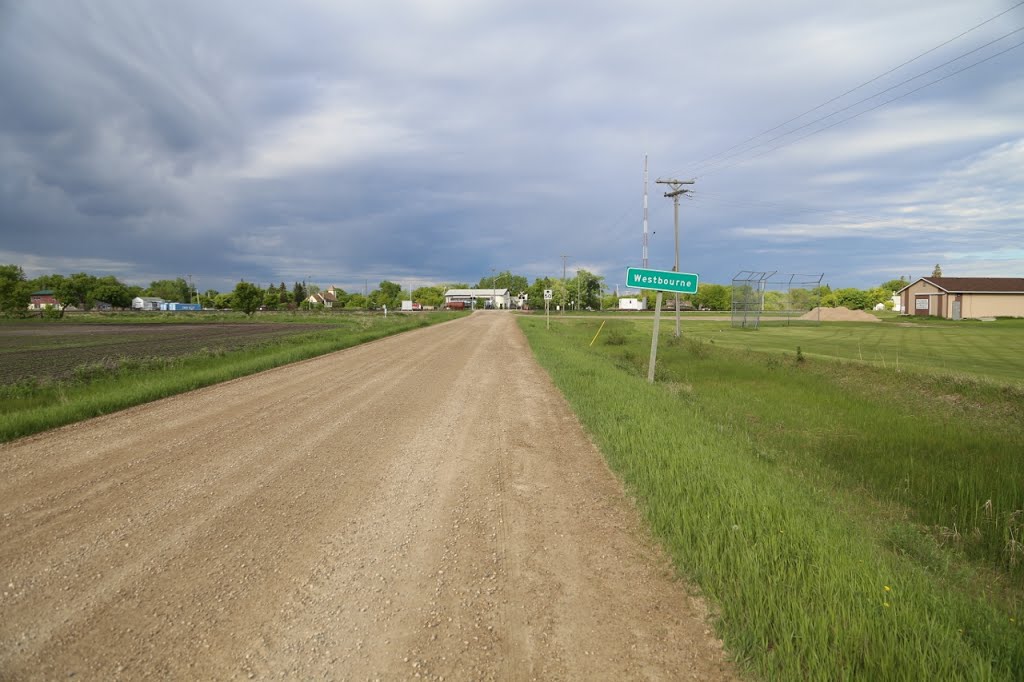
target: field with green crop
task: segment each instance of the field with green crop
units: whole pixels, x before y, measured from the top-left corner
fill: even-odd
[[[766,328],[752,333],[709,321],[685,325],[683,341],[671,339],[671,324],[663,324],[656,384],[646,383],[651,320],[610,320],[590,347],[602,319],[552,319],[550,331],[537,316],[520,320],[533,348],[642,509],[681,572],[698,584],[718,612],[718,631],[737,660],[767,679],[1024,679],[1024,462],[1024,393],[1020,360],[1004,351],[1024,330],[1015,320],[973,325],[825,324],[819,327]],[[902,355],[895,368],[896,348],[929,348],[930,356],[914,361]],[[859,358],[866,348],[890,351],[894,359]],[[991,361],[986,349],[996,349],[1002,361]]]
[[[207,317],[174,314],[151,317],[132,315],[0,323],[0,442],[315,356],[464,315],[455,311],[401,315],[357,314],[260,316],[258,323],[240,315]]]

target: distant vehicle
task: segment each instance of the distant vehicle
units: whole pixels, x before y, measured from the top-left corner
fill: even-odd
[[[462,310],[466,308],[466,303],[462,301],[451,301],[446,304],[446,308],[453,310]]]
[[[402,304],[401,309],[403,311],[418,311],[422,310],[422,306],[420,303],[407,300],[404,300],[400,303]]]

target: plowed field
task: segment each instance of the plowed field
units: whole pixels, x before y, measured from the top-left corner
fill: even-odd
[[[28,379],[59,379],[69,377],[76,368],[89,364],[125,358],[181,357],[202,350],[232,350],[293,335],[328,328],[332,325],[312,324],[221,323],[174,324],[52,324],[34,322],[0,324],[0,385]]]

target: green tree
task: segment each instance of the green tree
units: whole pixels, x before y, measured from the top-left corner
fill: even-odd
[[[283,281],[281,281],[278,290],[278,303],[283,306],[288,304],[292,302],[292,298]]]
[[[334,303],[334,307],[341,308],[345,307],[351,295],[343,289],[339,288],[335,288],[334,291],[336,302]]]
[[[889,302],[891,305],[892,290],[885,287],[876,287],[865,292],[867,300],[865,310],[872,310],[877,304]]]
[[[308,298],[309,294],[308,294],[304,283],[296,281],[293,286],[292,297],[295,303],[300,304]]]
[[[515,274],[508,270],[505,270],[494,274],[481,277],[475,288],[484,290],[491,289],[508,289],[511,295],[515,296],[529,288],[529,283],[527,278],[523,276]]]
[[[344,309],[365,309],[369,306],[369,301],[367,297],[357,293],[355,293],[348,296],[347,300],[344,305]]]
[[[50,275],[42,275],[28,281],[28,286],[30,291],[45,290],[54,290],[60,281],[64,280],[64,276],[59,274],[52,274]]]
[[[732,296],[731,287],[723,285],[704,283],[699,285],[697,294],[693,295],[693,302],[696,307],[716,311],[729,311],[732,307]]]
[[[0,314],[7,316],[23,316],[27,314],[31,291],[21,266],[12,264],[7,265],[0,265]]]
[[[189,302],[190,298],[190,288],[187,282],[180,277],[173,280],[168,279],[153,281],[147,289],[147,295],[160,298],[170,302]]]
[[[943,277],[942,269],[940,264],[936,264],[934,268],[931,276],[938,278]]]
[[[81,310],[87,310],[93,306],[95,293],[98,282],[96,277],[83,272],[70,275],[59,282],[54,290],[54,295],[61,304],[65,306],[71,305]]]
[[[830,300],[833,307],[845,307],[852,310],[859,309],[863,310],[871,307],[868,292],[854,288],[842,288],[831,292]]]
[[[262,303],[263,297],[263,292],[257,285],[243,281],[236,285],[233,292],[233,308],[241,311],[250,316],[252,316]]]
[[[788,305],[791,310],[809,310],[813,308],[811,292],[806,289],[801,288],[789,289],[789,298]]]
[[[598,309],[600,305],[601,288],[604,278],[583,269],[578,269],[575,278],[566,280],[566,285],[569,289],[570,298],[577,301],[577,309],[585,308]]]
[[[400,309],[400,305],[401,285],[384,279],[380,284],[378,289],[371,293],[371,301],[378,307],[386,305],[390,309]]]
[[[234,294],[230,292],[216,294],[212,303],[214,308],[221,309],[234,309]]]
[[[785,309],[786,303],[785,297],[782,292],[769,290],[763,292],[764,296],[763,300],[764,306],[764,310],[769,311],[781,311]]]
[[[417,302],[424,306],[441,307],[444,303],[444,288],[440,286],[421,286],[412,292],[413,301]]]
[[[547,276],[543,278],[536,278],[533,284],[529,286],[527,290],[528,296],[528,306],[534,309],[543,309],[544,303],[543,292],[549,289],[553,289],[553,280]],[[551,303],[552,308],[556,303],[553,299]]]
[[[896,292],[905,287],[909,283],[902,277],[898,279],[892,279],[882,283],[880,286],[881,288],[892,292]]]
[[[279,307],[280,301],[279,302],[280,293],[276,286],[275,287],[272,283],[264,293],[263,291],[262,301],[261,305],[271,310],[275,310]]]
[[[96,279],[91,293],[94,301],[107,303],[116,308],[129,308],[134,297],[130,295],[128,287],[113,276],[109,275]]]

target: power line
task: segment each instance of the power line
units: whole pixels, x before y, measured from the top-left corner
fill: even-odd
[[[874,106],[820,128],[771,148],[746,159],[738,159],[732,163],[709,171],[701,175],[704,177],[765,155],[852,120],[897,100],[901,99],[949,78],[986,62],[1019,47],[1024,46],[1024,40],[1007,48],[909,91],[880,103]],[[1007,35],[1024,30],[1023,27]]]
[[[825,120],[902,86],[994,44],[1014,34],[1024,31],[1024,27],[1020,27],[1001,36],[989,42],[925,71],[835,111],[811,121],[740,152],[722,158],[719,162],[707,164],[708,170],[730,159],[738,157]],[[1007,49],[981,61],[986,61],[991,58],[1003,54]],[[946,77],[953,75],[961,71],[956,71]],[[933,84],[940,81],[936,80],[927,85]],[[978,62],[971,66],[982,63]],[[910,91],[915,92],[920,89]]]
[[[949,44],[1023,5],[1024,0],[951,38],[880,74],[850,89],[843,93],[769,129],[763,131],[735,145],[717,153],[699,160],[694,164],[697,168],[716,158],[728,153],[780,128],[822,108],[900,69]]]

